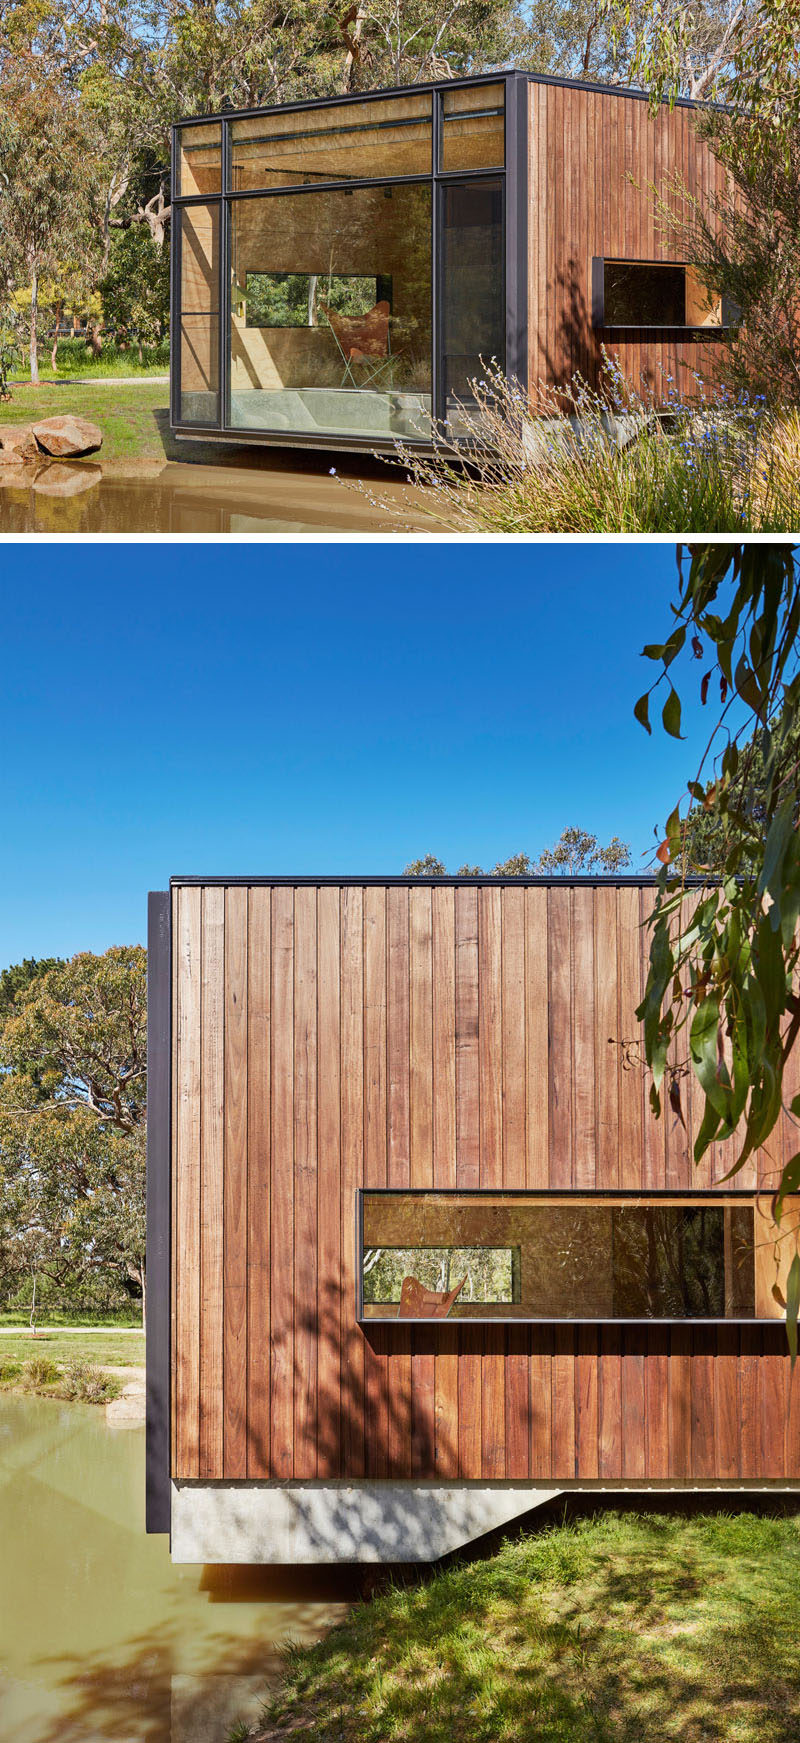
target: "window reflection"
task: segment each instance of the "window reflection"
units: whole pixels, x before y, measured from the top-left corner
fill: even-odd
[[[232,426],[245,429],[321,431],[362,436],[420,438],[429,433],[431,402],[431,187],[411,184],[392,188],[365,188],[248,199],[232,203],[230,373]]]
[[[579,1196],[366,1192],[363,1196],[362,1297],[364,1318],[423,1317],[554,1320],[735,1320],[779,1318],[782,1311],[773,1286],[782,1292],[795,1246],[800,1214],[793,1201],[777,1231],[766,1198]],[[402,1303],[423,1301],[425,1311],[413,1312]]]

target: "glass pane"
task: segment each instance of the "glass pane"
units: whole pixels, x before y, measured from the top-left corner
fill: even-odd
[[[534,1320],[715,1320],[781,1317],[772,1285],[783,1291],[800,1221],[796,1203],[786,1210],[782,1233],[774,1227],[768,1199],[734,1201],[722,1195],[691,1198],[508,1195],[487,1193],[366,1193],[363,1198],[362,1309],[365,1318],[529,1319]]]
[[[504,84],[497,84],[446,91],[443,98],[442,169],[446,171],[502,167],[504,163]]]
[[[218,193],[221,189],[221,128],[219,124],[190,125],[180,129],[178,137],[178,192],[181,197],[188,197],[192,195]]]
[[[180,421],[215,425],[219,420],[219,205],[185,207],[181,212],[180,287]]]
[[[686,269],[682,266],[635,262],[604,262],[604,325],[653,326],[682,326],[687,323]]]
[[[400,98],[372,100],[292,113],[272,112],[232,123],[233,187],[235,191],[335,180],[431,173],[431,96],[413,92]]]
[[[475,434],[473,380],[483,378],[484,368],[493,358],[500,368],[504,367],[505,345],[502,184],[499,179],[443,185],[443,354],[446,418],[451,435]]]
[[[231,314],[230,350],[231,421],[235,428],[419,439],[430,432],[431,326],[431,187],[409,185],[391,188],[367,188],[249,199],[232,203]]]

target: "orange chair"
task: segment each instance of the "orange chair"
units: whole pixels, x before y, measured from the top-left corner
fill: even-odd
[[[403,1279],[397,1317],[411,1319],[443,1319],[448,1316],[456,1299],[467,1281],[466,1275],[450,1292],[441,1292],[428,1289],[412,1276],[408,1276]]]
[[[351,317],[339,314],[321,299],[319,305],[328,322],[345,365],[341,385],[348,381],[355,387],[372,385],[391,362],[390,339],[390,304],[383,299],[365,314]],[[362,365],[366,373],[360,384],[353,374],[353,364]]]

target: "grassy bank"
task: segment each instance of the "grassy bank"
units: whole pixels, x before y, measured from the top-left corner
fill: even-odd
[[[37,1333],[35,1337],[25,1332],[3,1334],[0,1338],[0,1369],[4,1364],[13,1363],[22,1364],[33,1357],[41,1355],[56,1363],[62,1364],[77,1360],[105,1366],[142,1366],[145,1359],[145,1342],[143,1333],[124,1334],[110,1330],[85,1334],[56,1331]]]
[[[281,1687],[256,1732],[237,1731],[273,1743],[290,1734],[308,1743],[575,1743],[669,1743],[793,1743],[800,1735],[800,1523],[790,1518],[606,1514],[508,1544],[485,1561],[459,1564],[415,1587],[389,1589],[354,1610],[348,1621],[314,1647],[290,1650]]]
[[[22,1361],[8,1357],[0,1352],[0,1391],[22,1392],[74,1401],[105,1404],[118,1397],[122,1389],[121,1382],[116,1376],[107,1374],[95,1364],[75,1358],[59,1364],[41,1351]]]
[[[28,383],[14,384],[12,401],[0,407],[0,423],[31,423],[50,416],[71,412],[96,422],[103,431],[102,461],[115,462],[137,460],[161,461],[180,456],[180,448],[169,435],[168,384],[161,382],[137,382],[105,385],[101,382],[87,384],[70,382],[62,384],[41,384],[35,387]]]

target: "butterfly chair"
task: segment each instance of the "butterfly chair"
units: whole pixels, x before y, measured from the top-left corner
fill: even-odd
[[[442,1319],[448,1316],[456,1299],[467,1281],[465,1276],[450,1292],[430,1291],[413,1276],[407,1276],[403,1279],[397,1317],[412,1319]]]
[[[355,388],[374,385],[391,367],[390,328],[390,307],[388,302],[382,300],[361,316],[346,316],[338,313],[322,300],[319,305],[327,320],[345,366],[341,386],[348,382]],[[363,378],[359,383],[353,373],[353,364],[362,366]]]

